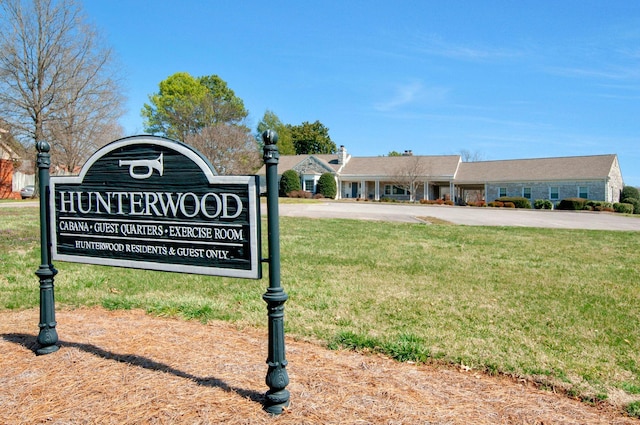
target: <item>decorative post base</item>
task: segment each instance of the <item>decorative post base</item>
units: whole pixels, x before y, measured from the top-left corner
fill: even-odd
[[[285,357],[284,328],[284,303],[288,299],[288,295],[280,288],[280,290],[269,288],[263,296],[268,305],[269,327],[269,355],[267,361],[268,369],[265,381],[270,390],[265,395],[264,409],[268,412],[277,415],[282,413],[285,407],[289,405],[290,392],[284,388],[289,384],[289,379],[286,367],[288,363]]]
[[[41,355],[52,353],[59,349],[58,343],[58,335],[56,330],[56,326],[54,300],[54,277],[57,273],[56,269],[48,265],[41,265],[36,274],[40,279],[40,320],[39,327],[40,329],[37,341],[41,347],[36,350],[36,354]]]

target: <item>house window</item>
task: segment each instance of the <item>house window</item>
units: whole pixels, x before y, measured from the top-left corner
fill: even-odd
[[[506,187],[500,187],[498,191],[498,197],[503,197],[507,196],[507,191]]]
[[[549,199],[552,200],[558,200],[559,198],[559,187],[550,187],[549,192]]]
[[[305,179],[304,182],[304,190],[309,192],[314,193],[314,179]]]
[[[588,187],[584,186],[579,186],[578,189],[578,196],[579,198],[588,199]]]
[[[401,187],[393,185],[385,185],[385,187],[384,191],[385,195],[405,195],[410,193],[405,189]]]
[[[523,190],[523,197],[529,199],[531,199],[531,188],[529,187],[524,187]]]

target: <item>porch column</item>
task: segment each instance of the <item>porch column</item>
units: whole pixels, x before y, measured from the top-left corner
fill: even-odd
[[[380,199],[380,192],[379,194],[380,188],[380,183],[379,179],[376,179],[375,182],[375,195],[374,199],[375,201],[379,201]]]
[[[424,182],[423,191],[423,199],[428,201],[429,199],[429,182],[428,180]]]
[[[362,199],[366,199],[366,181],[364,180],[362,180],[360,184],[360,198]]]

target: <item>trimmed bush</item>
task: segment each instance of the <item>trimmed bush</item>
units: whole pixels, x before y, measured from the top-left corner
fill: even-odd
[[[311,199],[314,195],[310,192],[302,190],[295,190],[288,193],[287,194],[288,197],[292,198],[296,198]]]
[[[471,201],[467,203],[468,206],[477,207],[482,207],[486,206],[485,202],[483,201]]]
[[[534,208],[537,209],[553,209],[553,204],[550,200],[542,199],[538,199],[534,201]]]
[[[634,208],[633,214],[640,214],[640,199],[634,198],[625,198],[620,202],[633,205],[633,210]]]
[[[590,210],[599,211],[605,211],[612,208],[612,204],[610,203],[611,202],[590,200],[586,202],[586,207],[590,207]]]
[[[587,200],[583,198],[567,198],[560,201],[557,208],[561,210],[580,210],[584,209],[585,203],[586,205]]]
[[[635,213],[634,212],[634,205],[627,203],[614,203],[613,206],[614,211],[618,213],[631,214]]]
[[[530,209],[531,207],[531,201],[528,199],[524,197],[501,197],[496,200],[506,204],[508,202],[513,203],[515,207],[515,208],[519,208]]]
[[[504,202],[504,208],[516,208],[516,207],[515,203],[509,201],[505,201],[507,202]]]
[[[280,196],[290,196],[289,194],[292,192],[301,190],[300,176],[298,174],[295,170],[286,170],[282,175],[280,181],[279,188]]]
[[[324,197],[334,199],[337,194],[337,188],[334,176],[330,173],[323,173],[320,177],[317,184],[317,193],[323,195]]]

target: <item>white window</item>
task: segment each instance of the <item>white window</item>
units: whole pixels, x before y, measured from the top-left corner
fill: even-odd
[[[558,200],[559,198],[559,187],[555,186],[553,186],[549,188],[549,199],[552,200]]]
[[[315,191],[314,184],[314,179],[305,179],[304,182],[304,190],[312,193]]]
[[[531,188],[529,187],[524,187],[523,190],[523,197],[529,199],[531,199]]]
[[[507,188],[505,187],[500,187],[498,191],[498,197],[503,197],[507,196]]]

